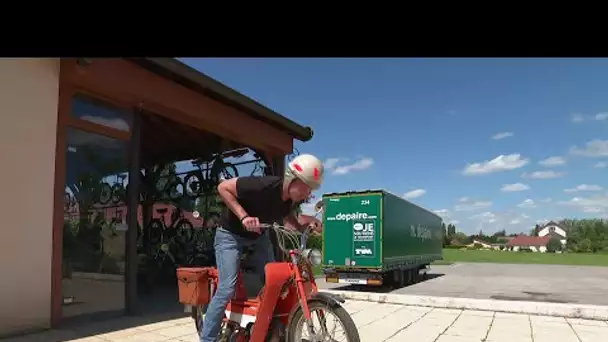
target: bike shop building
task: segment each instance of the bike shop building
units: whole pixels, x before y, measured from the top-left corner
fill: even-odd
[[[0,102],[3,167],[0,181],[2,192],[3,246],[0,250],[0,337],[56,327],[76,317],[112,312],[120,314],[142,313],[137,291],[139,227],[142,213],[150,210],[141,208],[142,170],[161,163],[192,159],[208,154],[211,147],[215,153],[246,148],[255,151],[265,163],[265,173],[281,174],[286,156],[294,151],[294,140],[306,141],[312,139],[312,130],[288,119],[175,59],[166,58],[114,59],[6,59],[0,60]],[[106,202],[116,197],[121,207],[139,208],[122,214],[124,218],[116,219],[118,210],[114,209],[112,224],[101,214],[95,198],[102,196],[95,188],[101,180],[111,186]],[[76,204],[67,206],[70,196],[77,197]],[[66,213],[67,207],[78,212]],[[100,235],[107,243],[99,244]]]

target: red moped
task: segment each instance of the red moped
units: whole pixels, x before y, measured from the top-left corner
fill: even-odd
[[[335,341],[360,342],[359,334],[356,326],[349,314],[340,304],[346,302],[339,296],[319,291],[313,273],[313,265],[321,264],[321,254],[319,250],[306,248],[308,237],[313,230],[309,227],[300,237],[299,248],[285,249],[285,237],[292,237],[294,233],[277,224],[262,226],[276,231],[281,249],[290,256],[288,261],[268,263],[265,267],[266,283],[255,298],[248,298],[241,271],[237,280],[237,288],[233,297],[226,309],[226,313],[218,341],[227,342],[246,342],[283,341],[292,342]],[[202,330],[203,319],[206,308],[218,285],[218,273],[215,267],[181,268],[177,269],[180,302],[191,306],[193,319],[200,335]],[[327,326],[329,315],[337,318],[336,327],[331,328]],[[342,330],[341,337],[330,336],[337,328]],[[313,313],[317,313],[318,319],[313,320]],[[320,323],[319,328],[314,323]]]

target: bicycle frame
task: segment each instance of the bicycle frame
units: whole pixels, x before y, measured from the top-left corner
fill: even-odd
[[[235,293],[225,309],[224,323],[232,335],[237,337],[236,341],[264,341],[272,327],[273,321],[277,320],[286,327],[295,311],[301,307],[306,319],[310,324],[311,316],[307,303],[319,292],[314,276],[312,267],[305,250],[309,229],[302,234],[299,249],[289,250],[290,261],[271,262],[265,265],[265,285],[255,298],[249,298],[243,279],[242,268],[238,273]],[[214,267],[206,267],[208,278],[210,282],[210,298],[215,294],[219,280],[218,270]]]
[[[266,275],[266,283],[260,294],[255,299],[248,299],[247,292],[242,279],[242,273],[239,273],[237,281],[237,289],[233,298],[227,305],[225,323],[234,325],[239,324],[237,328],[248,329],[252,323],[250,341],[264,341],[269,331],[272,320],[278,318],[284,326],[288,325],[290,316],[294,310],[299,305],[303,307],[307,319],[310,319],[310,313],[306,302],[319,290],[312,274],[312,269],[308,263],[295,264],[291,262],[273,262],[266,265],[265,271]],[[310,276],[305,278],[302,274],[302,267]],[[214,288],[217,288],[217,273],[214,277]],[[292,251],[292,258],[298,258],[297,251]]]

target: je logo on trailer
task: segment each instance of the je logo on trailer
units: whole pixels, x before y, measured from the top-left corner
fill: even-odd
[[[354,223],[353,226],[353,230],[356,232],[368,232],[373,233],[374,229],[374,224],[373,222],[371,223]]]

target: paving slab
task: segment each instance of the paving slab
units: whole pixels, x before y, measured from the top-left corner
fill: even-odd
[[[347,301],[344,306],[356,322],[362,342],[401,342],[405,341],[428,342],[603,342],[608,341],[608,322],[605,321],[499,312],[425,307],[378,303],[366,301]],[[98,322],[84,326],[55,330],[2,340],[2,342],[102,342],[200,342],[190,317],[137,325],[125,328],[124,321],[134,318],[120,318],[113,320]]]

